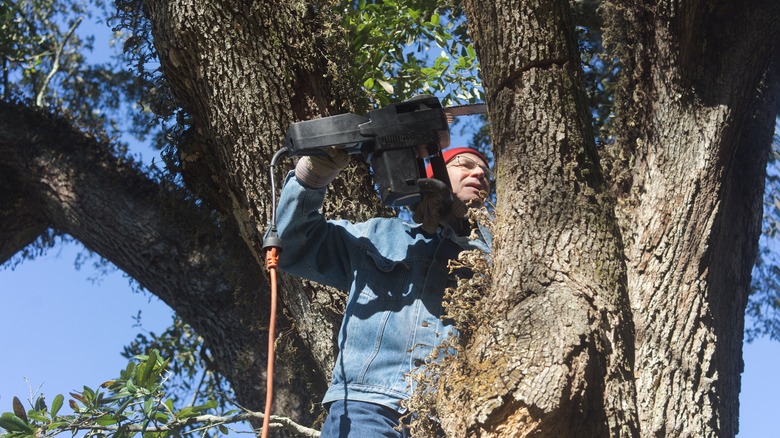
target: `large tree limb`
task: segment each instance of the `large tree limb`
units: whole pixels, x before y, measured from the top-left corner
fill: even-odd
[[[240,402],[251,409],[260,410],[264,392],[265,350],[268,286],[261,270],[229,224],[220,223],[208,210],[197,207],[174,189],[166,190],[143,174],[135,164],[110,152],[109,145],[72,128],[65,119],[42,114],[22,106],[2,103],[0,107],[0,171],[25,198],[27,205],[36,205],[37,215],[29,230],[41,229],[39,223],[45,223],[57,230],[71,235],[90,249],[113,263],[170,306],[205,339],[223,373],[231,383]],[[303,408],[312,394],[303,394],[303,385],[297,390],[279,391],[278,409],[290,412],[307,412]],[[322,383],[322,376],[306,377],[296,371],[296,377]],[[25,217],[8,220],[4,224],[22,223]],[[287,379],[279,379],[284,387]],[[305,362],[306,355],[297,359]]]
[[[8,189],[0,193],[0,264],[4,263],[20,251],[32,243],[47,230],[48,224],[36,205],[17,191]],[[13,187],[13,182],[0,171],[0,184],[4,187],[9,188]]]

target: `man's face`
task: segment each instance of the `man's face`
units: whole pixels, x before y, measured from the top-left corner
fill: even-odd
[[[450,161],[446,165],[452,187],[453,194],[467,205],[471,205],[484,202],[484,198],[480,194],[480,192],[489,192],[489,171],[487,166],[478,155],[467,153],[463,153],[456,156]]]

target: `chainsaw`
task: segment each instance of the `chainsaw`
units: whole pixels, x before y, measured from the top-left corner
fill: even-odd
[[[370,111],[364,116],[349,113],[294,123],[289,128],[284,141],[287,157],[325,155],[330,148],[342,148],[352,155],[360,154],[371,165],[373,176],[383,204],[392,207],[411,205],[420,201],[423,192],[430,189],[431,181],[426,175],[426,167],[429,163],[433,171],[433,178],[444,184],[435,183],[451,198],[451,186],[441,152],[450,142],[448,116],[460,116],[485,112],[486,106],[481,104],[443,108],[438,98],[426,95],[422,95]]]

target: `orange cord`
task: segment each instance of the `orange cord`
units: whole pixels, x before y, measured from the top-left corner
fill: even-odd
[[[265,412],[264,413],[262,438],[267,438],[268,434],[272,400],[273,388],[274,346],[277,297],[277,282],[278,248],[274,247],[270,247],[266,252],[266,266],[269,271],[271,286],[271,309],[268,333],[268,354],[266,394]]]

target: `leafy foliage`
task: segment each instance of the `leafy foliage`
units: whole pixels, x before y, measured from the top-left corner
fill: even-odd
[[[366,91],[375,103],[381,105],[408,98],[418,93],[439,94],[445,106],[461,103],[473,103],[484,99],[478,72],[478,67],[475,50],[467,35],[463,11],[458,1],[433,0],[359,0],[345,3],[343,24],[349,31],[350,48],[355,58],[356,73]]]
[[[177,315],[174,315],[172,325],[159,334],[152,332],[148,334],[139,333],[133,341],[123,349],[122,355],[126,358],[141,357],[151,351],[159,351],[165,357],[171,358],[168,366],[170,373],[170,377],[165,384],[165,388],[172,400],[176,403],[203,404],[216,401],[219,408],[225,409],[232,394],[228,384],[219,374],[207,348],[200,336]],[[140,315],[135,318],[140,320]]]
[[[60,394],[55,396],[50,407],[46,403],[43,394],[37,397],[30,410],[26,411],[18,398],[14,397],[13,412],[4,412],[0,418],[0,426],[7,431],[0,438],[36,438],[54,436],[60,433],[83,430],[87,432],[87,436],[108,435],[125,438],[140,433],[146,437],[151,432],[157,437],[186,435],[195,432],[187,429],[188,424],[186,420],[216,408],[216,402],[210,401],[201,405],[176,408],[172,399],[165,399],[164,384],[170,375],[168,370],[169,360],[162,358],[156,350],[152,350],[148,356],[138,356],[128,364],[117,379],[104,382],[96,389],[84,386],[82,392],[71,392],[68,404],[74,414],[61,414],[65,398]]]
[[[135,111],[129,114],[131,119],[131,128],[136,136],[144,140],[149,135],[153,148],[166,151],[165,160],[174,165],[173,152],[174,143],[168,130],[181,132],[184,128],[185,113],[176,103],[166,80],[159,69],[159,61],[152,40],[151,24],[144,14],[143,4],[142,0],[115,0],[116,8],[108,20],[114,32],[123,35],[122,50],[125,62],[131,67],[136,86],[131,88],[132,94],[127,97],[134,103]]]
[[[759,245],[759,251],[754,268],[751,288],[751,292],[746,311],[746,340],[751,341],[761,336],[768,336],[774,340],[780,341],[780,257],[777,252],[780,247],[780,169],[778,163],[780,156],[780,118],[776,123],[772,154],[768,168],[764,199],[763,233]]]
[[[218,403],[212,399],[200,404],[178,407],[176,402],[165,393],[166,381],[171,377],[170,362],[153,349],[149,354],[134,357],[121,372],[118,378],[104,382],[95,389],[85,386],[81,392],[72,392],[67,404],[73,413],[62,413],[65,397],[59,394],[54,397],[51,406],[47,406],[44,395],[39,395],[27,411],[18,397],[14,397],[11,411],[0,414],[0,427],[6,431],[0,434],[0,438],[38,438],[51,437],[67,432],[74,435],[84,431],[86,437],[104,437],[129,438],[139,434],[146,438],[160,438],[190,436],[209,437],[228,434],[232,431],[227,425],[250,421],[262,421],[264,414],[237,409],[225,410],[217,415]],[[284,417],[270,416],[270,429],[275,430],[283,429],[295,436],[319,436],[317,431],[299,425]]]
[[[104,130],[117,136],[122,128],[116,116],[134,83],[132,75],[113,64],[88,64],[86,53],[93,50],[94,36],[82,37],[79,31],[86,21],[94,19],[106,9],[103,0],[85,1],[43,0],[18,0],[3,3],[0,7],[0,24],[3,30],[0,40],[0,55],[3,61],[3,100],[17,99],[28,100],[37,106],[50,106],[61,110],[65,109],[83,126],[93,130]]]

